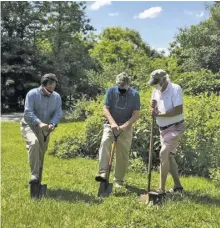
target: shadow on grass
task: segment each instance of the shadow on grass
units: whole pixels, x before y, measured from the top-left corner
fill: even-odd
[[[144,194],[146,193],[146,189],[140,188],[135,187],[137,186],[127,185],[125,186],[128,191],[128,192],[135,193],[138,195],[143,194]]]
[[[126,191],[120,191],[120,189],[114,193],[115,196],[120,197],[127,196],[134,193],[138,196],[142,194],[145,194],[146,192],[146,190],[141,188],[139,188],[135,186],[129,185],[125,185]]]
[[[86,194],[81,192],[76,191],[72,191],[64,189],[49,189],[48,188],[47,193],[48,198],[52,198],[58,201],[78,202],[81,201],[87,203],[93,203],[97,204],[101,203],[101,200],[91,195]]]
[[[187,192],[185,193],[186,197],[190,200],[201,204],[214,205],[220,205],[220,198],[216,198],[212,197],[211,196],[206,194],[202,194],[201,192],[197,191],[195,192]]]
[[[181,201],[187,199],[190,201],[195,202],[200,204],[213,205],[220,205],[220,198],[216,198],[209,196],[211,195],[201,193],[200,191],[192,192],[185,191],[182,195],[178,193],[172,194],[168,194],[166,195],[166,199],[169,199],[173,201]]]

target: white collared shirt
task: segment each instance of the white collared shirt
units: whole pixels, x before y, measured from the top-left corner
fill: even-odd
[[[169,110],[174,108],[175,107],[183,104],[183,96],[181,87],[179,85],[172,83],[169,80],[168,83],[166,90],[162,92],[158,90],[154,89],[152,93],[152,101],[153,99],[157,101],[157,105],[159,112],[164,113]],[[184,119],[184,115],[182,112],[182,114],[170,117],[156,117],[156,121],[159,127],[160,126],[161,127],[169,125],[180,121]]]

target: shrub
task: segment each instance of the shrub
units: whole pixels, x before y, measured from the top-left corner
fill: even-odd
[[[183,89],[185,94],[189,94],[194,95],[192,94],[198,95],[201,93],[208,92],[209,94],[214,93],[218,94],[219,96],[220,86],[220,79],[214,74],[211,71],[207,70],[202,70],[199,72],[187,72],[177,75],[179,76],[174,76],[175,78],[175,82],[180,85]]]
[[[104,119],[102,114],[103,100],[103,95],[94,100],[89,101],[87,106],[81,105],[83,113],[87,116],[83,133],[78,134],[73,131],[62,137],[54,143],[54,149],[53,154],[61,158],[72,158],[77,156],[84,157],[91,157],[93,158],[97,156],[97,151],[99,147],[100,142],[102,133],[102,127]],[[80,112],[80,108],[78,111]]]
[[[144,163],[142,159],[139,157],[131,159],[129,161],[129,169],[136,172],[145,173],[147,172],[147,168],[146,163]]]
[[[213,95],[209,96],[206,94],[202,94],[196,97],[190,96],[185,97],[184,101],[186,130],[183,139],[181,140],[178,155],[179,166],[183,174],[197,174],[203,176],[209,176],[209,168],[215,168],[220,167],[220,155],[219,151],[220,145],[220,100],[218,96]]]
[[[150,107],[149,109],[150,104],[151,90],[148,90],[148,92],[140,92],[141,106],[140,118],[134,126],[133,140],[132,143],[131,158],[134,158],[141,157],[144,163],[148,163],[149,148],[150,132],[152,120],[151,121],[150,111]],[[158,127],[155,125],[153,136],[154,145],[153,152],[153,165],[158,165],[159,163],[159,151],[160,147]]]
[[[220,101],[219,97],[213,94],[209,95],[207,93],[196,96],[184,96],[184,109],[186,130],[178,148],[177,159],[181,173],[183,174],[198,175],[208,177],[211,169],[217,169],[220,165],[220,155],[219,151],[220,145]],[[85,130],[82,136],[77,136],[74,134],[63,137],[56,143],[55,147],[56,155],[62,157],[71,157],[80,156],[93,158],[97,156],[102,134],[104,117],[102,113],[103,101],[104,97],[100,95],[95,102],[95,100],[90,101],[88,106],[86,108],[87,118],[85,122]],[[151,91],[149,90],[146,92],[140,92],[141,102],[141,117],[134,126],[134,131],[131,152],[131,159],[135,159],[135,161],[131,161],[132,168],[142,170],[140,162],[141,160],[144,164],[148,164],[149,143],[151,119],[149,106],[150,102]],[[154,136],[154,143],[153,164],[155,168],[159,165],[159,156],[160,144],[158,127],[155,127]]]
[[[210,178],[215,182],[217,186],[220,186],[220,169],[218,168],[211,168],[209,171],[210,174]]]
[[[65,120],[70,121],[82,121],[86,119],[87,117],[86,109],[90,102],[91,101],[85,98],[87,97],[82,97],[82,99],[81,100],[77,100],[74,106],[73,104],[69,109],[69,111],[67,111],[65,116]]]
[[[100,108],[100,102],[104,103],[103,102],[103,96],[98,96],[94,99],[87,99],[86,97],[82,97],[82,99],[77,100],[77,101],[70,109],[67,113],[65,117],[66,120],[71,121],[83,121],[94,114],[97,110],[101,111]]]

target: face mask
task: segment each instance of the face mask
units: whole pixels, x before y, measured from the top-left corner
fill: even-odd
[[[159,84],[155,84],[157,85],[153,85],[154,88],[158,90],[161,90],[162,88],[163,87]]]
[[[45,87],[42,87],[42,89],[45,95],[49,96],[50,95],[54,92],[52,91],[47,90]]]
[[[126,89],[122,89],[118,88],[118,90],[120,93],[121,94],[127,93],[126,92],[127,90]]]

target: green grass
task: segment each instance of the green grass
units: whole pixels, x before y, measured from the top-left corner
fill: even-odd
[[[7,123],[3,121],[2,129],[2,227],[8,227],[12,228],[16,227],[56,227],[61,228],[66,227],[87,228],[116,227],[152,227],[157,228],[162,227],[166,228],[173,227],[220,227],[220,190],[212,182],[202,178],[194,177],[182,177],[183,184],[187,190],[187,194],[183,197],[176,195],[167,198],[162,205],[149,207],[138,202],[138,196],[141,191],[141,188],[145,188],[147,178],[144,174],[132,172],[128,173],[126,182],[130,187],[126,190],[124,189],[116,192],[108,198],[101,200],[97,197],[98,184],[93,180],[97,170],[97,160],[79,159],[60,160],[57,158],[47,154],[45,158],[45,166],[43,178],[43,182],[48,184],[48,197],[40,201],[34,201],[29,198],[28,179],[29,181],[29,166],[27,162],[27,154],[24,141],[20,134],[19,123],[15,122]],[[76,135],[82,128],[82,123],[66,123],[60,125],[53,134],[51,138],[50,147],[53,145],[53,141],[61,135],[73,129]],[[157,187],[159,179],[158,173],[154,172],[152,187]],[[170,176],[168,179],[167,188],[173,186]]]

